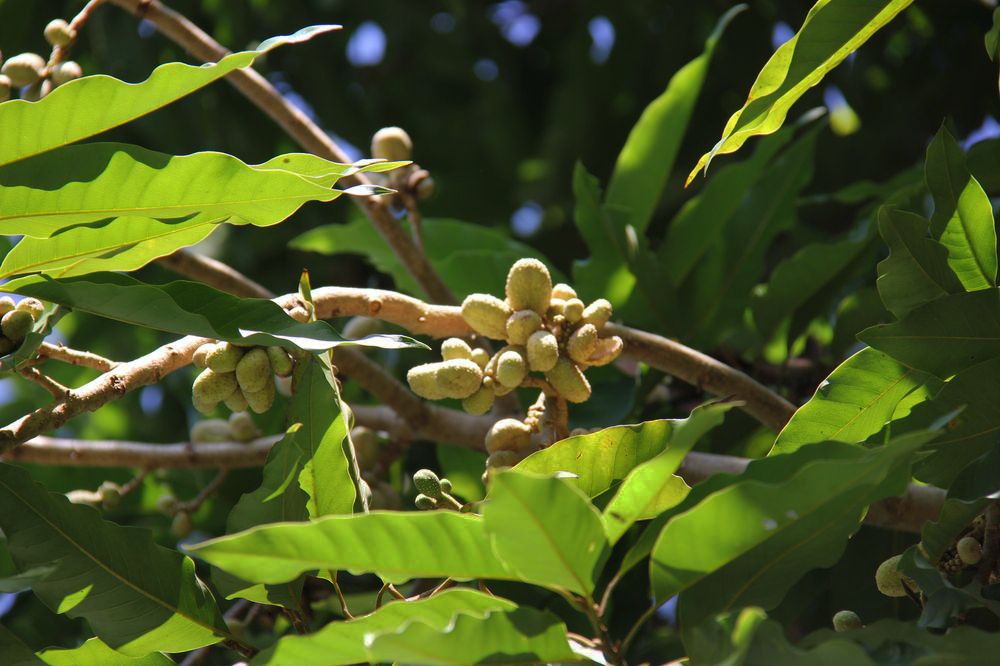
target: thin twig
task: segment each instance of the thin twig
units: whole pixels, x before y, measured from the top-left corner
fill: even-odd
[[[209,484],[204,487],[195,498],[191,500],[178,505],[178,511],[184,511],[188,513],[193,513],[220,488],[225,479],[228,475],[230,470],[226,468],[219,471]]]
[[[84,7],[68,24],[69,31],[72,36],[70,40],[64,45],[55,46],[46,65],[46,69],[50,69],[61,62],[65,60],[76,41],[77,37],[85,24],[95,10],[105,0],[90,0]]]
[[[49,377],[35,368],[31,367],[18,369],[18,372],[21,376],[39,385],[52,395],[57,400],[64,400],[72,390]]]
[[[60,344],[52,344],[44,342],[39,345],[37,352],[39,356],[59,361],[65,363],[85,367],[104,372],[114,369],[119,363],[90,352],[73,349]]]
[[[345,618],[348,620],[354,619],[354,617],[350,611],[345,597],[337,581],[336,571],[331,572],[331,581],[340,604],[341,610]]]
[[[382,586],[377,594],[375,604],[375,609],[378,610],[382,605],[384,594],[388,589],[390,585],[384,581]]]
[[[146,468],[141,471],[121,488],[119,492],[121,497],[125,497],[139,488],[140,488],[143,482],[150,472],[151,468]]]

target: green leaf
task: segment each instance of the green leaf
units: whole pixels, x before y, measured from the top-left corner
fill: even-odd
[[[609,551],[600,515],[582,492],[562,479],[534,477],[517,471],[505,471],[494,476],[483,514],[486,532],[491,536],[496,553],[508,568],[522,578],[590,597],[597,577]]]
[[[41,666],[46,663],[38,658],[32,650],[17,636],[0,623],[0,653],[4,658],[5,664],[12,666]]]
[[[962,584],[952,580],[950,576],[921,555],[917,546],[912,546],[903,553],[898,565],[898,570],[913,579],[926,597],[919,620],[919,626],[942,630],[953,626],[958,618],[964,618],[971,609],[985,607],[996,615],[1000,615],[1000,603],[983,594],[983,584],[975,578]]]
[[[0,593],[4,594],[8,594],[20,592],[28,590],[36,583],[43,580],[57,568],[51,565],[40,565],[12,575],[0,578]]]
[[[782,479],[756,479],[750,466],[739,480],[704,498],[691,508],[672,517],[661,531],[651,556],[650,570],[656,599],[665,600],[680,592],[678,610],[681,623],[697,623],[715,613],[744,606],[774,607],[798,578],[810,569],[828,566],[837,561],[851,534],[859,527],[866,507],[877,499],[903,493],[910,478],[909,463],[916,450],[935,436],[931,433],[919,433],[899,438],[881,448],[870,450],[850,445],[828,442],[814,447],[838,450],[830,459],[818,459]]]
[[[707,42],[703,53],[676,72],[663,93],[647,106],[631,131],[618,157],[608,185],[605,203],[612,206],[619,206],[629,210],[628,221],[637,233],[644,233],[649,224],[663,188],[673,168],[674,162],[704,80],[710,62],[719,38],[732,18],[748,7],[741,4],[730,9],[718,22]],[[597,249],[590,245],[592,253]]]
[[[920,546],[929,561],[934,563],[938,562],[948,549],[954,545],[961,534],[986,507],[990,501],[984,498],[968,501],[948,497],[944,502],[937,520],[926,522],[921,531],[921,537]]]
[[[942,244],[928,236],[928,221],[919,215],[888,207],[881,207],[878,214],[879,232],[889,247],[890,255],[878,264],[878,275],[877,286],[881,298],[887,309],[898,318],[902,318],[915,308],[946,294],[963,292],[964,288],[948,262],[949,251]]]
[[[373,662],[394,662],[416,664],[466,666],[470,664],[509,664],[571,662],[580,660],[569,646],[565,625],[552,613],[525,607],[509,611],[496,611],[481,619],[466,615],[457,615],[447,628],[438,629],[416,621],[398,632],[385,632],[368,639],[369,659]]]
[[[187,95],[233,70],[250,65],[256,57],[280,45],[303,42],[318,34],[338,29],[337,25],[315,25],[298,31],[292,35],[275,37],[262,42],[256,49],[227,55],[217,63],[195,66],[179,63],[169,63],[157,67],[146,81],[132,85],[104,75],[83,77],[60,86],[37,102],[11,101],[0,107],[0,130],[6,139],[0,145],[0,165],[4,165],[99,133],[135,119]]]
[[[1000,50],[1000,8],[994,10],[991,28],[984,36],[984,44],[988,55],[990,59],[995,61],[997,55]]]
[[[788,453],[806,444],[828,441],[859,443],[881,430],[893,417],[902,400],[913,393],[924,399],[940,386],[940,382],[929,375],[904,366],[882,352],[867,347],[844,361],[822,382],[811,399],[798,409],[776,438],[770,454]]]
[[[864,2],[853,0],[819,0],[810,10],[801,28],[793,37],[778,48],[760,72],[749,93],[747,103],[727,121],[720,141],[701,158],[688,177],[688,183],[717,155],[736,152],[750,136],[771,134],[781,127],[792,104],[810,88],[819,83],[825,75],[910,4],[913,0],[875,0]]]
[[[30,296],[126,323],[174,333],[263,345],[295,346],[307,350],[324,350],[343,343],[385,348],[428,347],[405,335],[375,335],[356,341],[346,341],[325,322],[300,323],[291,318],[280,306],[266,299],[240,298],[200,283],[180,281],[159,285],[146,284],[126,275],[111,273],[98,273],[82,277],[55,279],[44,276],[27,276],[2,285],[5,291]]]
[[[945,379],[962,370],[1000,355],[1000,293],[995,288],[977,291],[946,295],[913,310],[898,322],[875,326],[864,330],[858,336],[860,340],[892,357],[903,364]]]
[[[114,650],[98,639],[91,638],[78,647],[70,649],[50,648],[38,653],[39,658],[45,663],[51,666],[82,666],[86,665],[101,666],[170,666],[176,663],[160,651],[141,656],[128,656]]]
[[[931,218],[931,233],[948,251],[948,263],[967,290],[985,289],[995,285],[997,273],[997,243],[991,202],[980,185],[968,170],[962,149],[943,125],[927,150],[925,173],[927,185],[934,199],[934,212]]]
[[[188,557],[153,544],[150,531],[107,523],[93,507],[72,504],[62,495],[47,492],[19,468],[0,463],[0,526],[7,538],[10,555],[21,572],[40,566],[55,565],[56,571],[33,586],[35,594],[54,611],[86,619],[99,638],[115,650],[131,656],[142,656],[154,651],[181,652],[216,643],[230,634],[209,590],[195,577],[194,564]]]
[[[369,658],[365,645],[367,635],[375,636],[396,631],[408,623],[417,622],[437,630],[444,630],[457,615],[467,615],[482,618],[497,610],[508,611],[517,608],[512,602],[469,589],[459,588],[444,591],[426,599],[406,602],[394,601],[367,615],[343,622],[331,622],[321,629],[306,636],[289,635],[282,638],[272,647],[262,652],[251,662],[253,666],[292,664],[299,666],[336,666],[367,662]]]
[[[478,517],[450,512],[377,512],[327,516],[309,523],[290,523],[261,526],[237,534],[216,538],[188,548],[201,558],[250,582],[279,583],[291,580],[301,573],[316,569],[341,570],[376,573],[388,582],[399,583],[415,577],[450,577],[458,579],[490,578],[509,579],[510,575],[491,549],[482,521]]]

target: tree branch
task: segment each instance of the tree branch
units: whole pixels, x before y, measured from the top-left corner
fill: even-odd
[[[180,274],[238,296],[260,298],[270,298],[274,295],[264,287],[222,262],[186,249],[182,249],[156,260],[162,265]]]
[[[118,363],[91,352],[77,350],[67,347],[62,344],[51,344],[43,341],[38,348],[37,353],[40,357],[44,357],[70,364],[91,368],[102,372],[106,372],[118,366]]]

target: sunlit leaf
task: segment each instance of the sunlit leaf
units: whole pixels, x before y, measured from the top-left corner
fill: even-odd
[[[128,656],[114,650],[98,639],[91,638],[78,647],[69,649],[52,648],[41,651],[37,654],[43,662],[52,666],[169,666],[176,663],[160,651],[141,656]]]

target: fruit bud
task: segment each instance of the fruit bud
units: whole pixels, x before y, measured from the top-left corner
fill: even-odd
[[[209,369],[205,369],[195,379],[192,391],[193,400],[196,408],[203,413],[210,413],[216,405],[237,390],[237,381],[234,373],[217,373]]]
[[[16,304],[16,309],[28,312],[31,315],[32,319],[37,321],[44,311],[44,304],[38,299],[29,297],[23,299]]]
[[[228,421],[223,419],[207,419],[196,422],[192,427],[190,433],[190,442],[197,443],[228,442],[234,441],[234,436]]]
[[[293,361],[283,348],[278,346],[270,346],[265,348],[269,361],[271,367],[274,373],[282,377],[286,377],[291,375],[293,370]]]
[[[506,338],[506,323],[511,311],[505,302],[489,294],[471,294],[464,299],[461,310],[462,317],[473,330],[486,337],[501,340]]]
[[[245,353],[239,360],[235,369],[236,379],[244,394],[262,391],[270,379],[273,387],[272,372],[268,355],[264,348],[254,347]]]
[[[859,629],[863,628],[863,624],[860,618],[854,611],[846,610],[838,611],[833,617],[832,622],[835,632],[842,632]]]
[[[488,456],[486,464],[488,468],[492,469],[513,467],[520,461],[520,457],[513,451],[505,450],[501,450],[495,452]]]
[[[391,161],[405,161],[410,160],[412,153],[412,141],[406,131],[398,127],[385,127],[376,132],[372,140],[371,150],[373,158],[384,159]]]
[[[570,286],[564,283],[558,283],[552,287],[552,299],[560,299],[565,301],[577,297],[575,290]]]
[[[178,503],[176,497],[173,495],[168,493],[160,496],[157,500],[157,510],[165,515],[172,516],[177,510]]]
[[[434,510],[437,506],[436,500],[424,494],[418,494],[415,499],[414,504],[417,509],[422,510]]]
[[[223,373],[232,372],[236,370],[237,365],[245,353],[244,349],[235,345],[230,342],[220,342],[213,347],[205,356],[207,367],[218,373]]]
[[[192,358],[194,365],[200,369],[204,369],[208,367],[208,358],[214,351],[216,346],[215,343],[205,343],[197,348]]]
[[[5,296],[0,299],[0,316],[1,316],[15,309],[16,309],[16,304],[10,296]]]
[[[623,341],[617,336],[610,336],[612,337],[598,339],[595,349],[586,361],[587,365],[600,366],[608,364],[615,360],[623,350],[624,346]]]
[[[236,411],[229,416],[228,423],[233,439],[240,442],[248,442],[260,436],[261,434],[250,414],[245,411]]]
[[[440,480],[434,472],[428,469],[421,469],[414,474],[413,479],[414,484],[418,491],[423,494],[435,499],[439,499],[443,496],[440,484]]]
[[[897,568],[901,555],[897,555],[888,559],[878,566],[875,576],[876,586],[881,593],[890,597],[900,597],[907,596],[906,587],[913,589],[912,580],[902,574]]]
[[[463,399],[469,397],[480,388],[483,376],[482,371],[476,363],[467,359],[452,359],[454,360],[443,361],[438,365],[437,376],[437,384],[447,398]]]
[[[0,319],[0,328],[5,336],[16,343],[24,339],[31,330],[34,322],[31,316],[26,310],[16,309],[3,315],[2,319]]]
[[[0,102],[8,101],[11,95],[12,84],[9,78],[5,75],[0,75]]]
[[[551,299],[552,285],[550,274],[546,266],[536,259],[519,259],[511,268],[508,274],[506,284],[506,296],[508,305],[514,310],[522,310],[529,309],[543,315],[547,310]]]
[[[463,409],[468,413],[474,415],[483,415],[490,411],[494,402],[495,394],[493,387],[484,385],[471,395],[463,400],[462,405]]]
[[[0,73],[8,77],[12,86],[18,88],[34,84],[40,80],[46,64],[45,60],[40,55],[33,53],[21,53],[7,60],[0,69]]]
[[[265,382],[264,386],[260,391],[252,392],[243,392],[249,407],[252,411],[259,414],[264,413],[270,409],[274,402],[276,391],[273,375],[269,373],[265,375]]]
[[[446,397],[444,390],[439,386],[437,377],[438,363],[430,363],[412,367],[407,374],[407,381],[412,391],[420,397],[430,400],[438,400]]]
[[[510,388],[515,388],[520,385],[527,375],[528,371],[527,364],[522,354],[515,349],[508,348],[499,354],[497,360],[495,373],[495,377],[498,382],[505,387]]]
[[[550,300],[549,306],[546,312],[546,317],[552,320],[556,317],[563,317],[565,309],[566,301],[560,298],[554,298]]]
[[[566,400],[576,403],[584,402],[590,397],[591,389],[589,383],[577,365],[565,357],[560,357],[554,367],[545,374],[547,380]]]
[[[186,537],[191,532],[193,525],[190,515],[185,511],[179,511],[174,515],[171,527],[171,531],[174,536],[179,539]]]
[[[530,335],[542,327],[542,320],[538,313],[532,310],[520,310],[511,314],[506,323],[506,330],[508,342],[513,345],[524,345]]]
[[[344,326],[342,330],[343,337],[353,340],[361,339],[370,335],[377,334],[383,330],[383,326],[381,320],[371,317],[361,316],[357,316],[350,319]]]
[[[500,451],[515,451],[529,447],[531,431],[529,427],[522,422],[511,418],[507,418],[496,421],[487,434],[485,441],[485,446],[488,452],[493,453]]]
[[[463,340],[459,338],[448,338],[441,344],[441,355],[444,360],[450,360],[461,359],[472,360],[473,356],[471,347]]]
[[[978,564],[982,557],[982,546],[980,542],[973,537],[967,536],[959,540],[956,545],[958,554],[963,564],[970,566]]]
[[[362,426],[356,426],[351,430],[350,435],[358,465],[362,472],[371,470],[378,464],[378,443],[375,433],[369,428]]]
[[[471,356],[471,360],[475,362],[481,369],[485,369],[490,359],[489,353],[484,349],[480,348],[472,349]]]
[[[597,330],[593,325],[588,323],[581,326],[574,331],[569,338],[566,345],[567,352],[571,359],[578,363],[586,363],[595,350],[598,343],[598,337]]]
[[[532,334],[528,339],[526,348],[528,365],[532,371],[547,372],[555,366],[559,358],[558,340],[552,333],[546,330],[539,330]]]
[[[595,301],[585,308],[583,315],[583,322],[593,324],[599,332],[610,319],[612,315],[612,307],[609,301],[602,298]]]
[[[83,73],[80,65],[74,61],[65,61],[52,68],[50,72],[50,77],[54,86],[59,86],[81,77]]]
[[[427,176],[421,179],[416,186],[416,195],[419,200],[425,200],[429,198],[434,194],[435,188],[435,183],[433,178],[428,174]]]
[[[104,481],[97,491],[101,498],[101,503],[104,508],[109,509],[113,508],[119,504],[121,499],[121,487],[116,483],[109,481]]]
[[[242,412],[248,409],[248,403],[246,398],[241,389],[238,389],[224,399],[224,404],[234,413]]]
[[[69,43],[75,36],[75,31],[71,29],[67,22],[60,17],[49,22],[44,29],[43,33],[46,40],[51,46],[63,46]]]
[[[440,481],[440,487],[442,492],[449,495],[452,491],[452,483],[446,478],[442,478]]]
[[[577,298],[566,299],[562,314],[563,314],[568,323],[575,324],[581,320],[585,309],[582,301]]]

